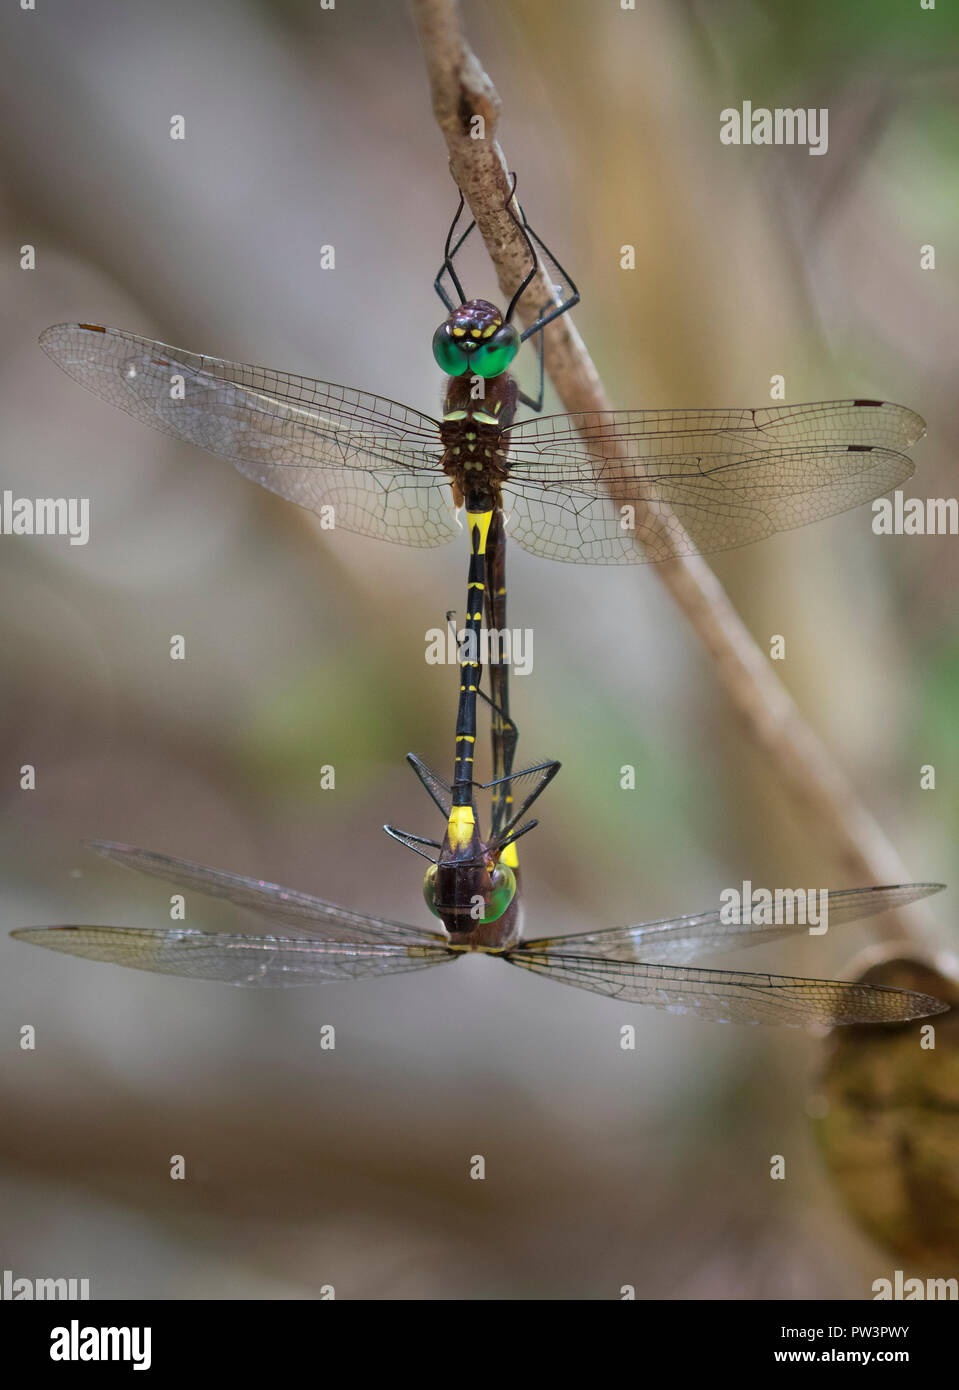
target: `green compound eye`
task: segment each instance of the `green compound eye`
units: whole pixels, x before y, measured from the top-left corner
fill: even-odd
[[[477,348],[471,355],[470,368],[478,376],[489,379],[499,376],[507,369],[519,350],[520,338],[518,331],[513,325],[504,325],[487,341]]]
[[[494,922],[504,914],[512,901],[516,890],[516,882],[513,870],[508,866],[500,863],[492,870],[490,892],[486,913],[478,920],[484,924]],[[423,888],[424,898],[428,908],[433,915],[440,916],[435,901],[435,882],[437,871],[437,865],[430,866],[425,876]]]
[[[425,900],[429,910],[434,916],[439,916],[435,903],[435,882],[437,867],[434,863],[428,870],[424,880],[423,891]]]
[[[516,881],[512,869],[502,863],[498,863],[491,874],[491,888],[487,911],[481,919],[482,924],[494,922],[504,914],[512,901],[516,890]]]
[[[450,335],[448,325],[444,322],[433,335],[432,348],[434,358],[440,368],[449,376],[460,376],[466,372],[469,359],[460,346]]]

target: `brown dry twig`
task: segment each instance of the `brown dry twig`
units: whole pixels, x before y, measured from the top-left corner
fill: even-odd
[[[857,884],[908,882],[910,877],[896,850],[817,735],[811,729],[740,618],[711,568],[701,556],[677,553],[676,537],[681,534],[674,517],[667,528],[656,517],[637,515],[637,525],[655,526],[674,556],[653,567],[700,638],[749,738],[767,759],[782,788],[834,858],[842,881]],[[506,160],[495,136],[501,105],[496,88],[465,40],[457,0],[413,0],[413,9],[429,73],[434,113],[448,146],[451,175],[461,189],[494,264],[503,295],[509,299],[528,270],[528,251],[519,231],[505,210],[511,189]],[[545,366],[567,412],[593,412],[613,409],[592,361],[568,314],[552,323],[545,337]],[[921,905],[887,917],[884,935],[920,937],[926,911]],[[518,307],[524,324],[534,321],[538,307],[554,296],[542,267]],[[482,117],[483,138],[474,138],[476,116]]]

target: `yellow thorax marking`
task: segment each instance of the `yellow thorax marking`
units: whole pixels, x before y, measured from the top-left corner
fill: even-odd
[[[453,807],[450,814],[447,833],[450,844],[454,849],[465,848],[470,844],[475,823],[474,813],[471,806]]]
[[[497,426],[498,422],[493,416],[475,410],[472,418],[479,423]]]
[[[445,413],[443,416],[444,421],[454,421],[466,418],[468,412],[464,410],[455,410]]]
[[[500,859],[502,863],[514,870],[518,868],[518,853],[514,842],[507,846],[502,852]]]

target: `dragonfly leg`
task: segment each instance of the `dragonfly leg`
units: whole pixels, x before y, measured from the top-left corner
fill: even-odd
[[[481,689],[477,692],[481,700],[485,702],[498,722],[494,732],[494,738],[498,738],[502,752],[498,760],[494,753],[494,780],[507,775],[511,772],[519,735],[518,726],[506,710],[490,695]]]
[[[526,241],[532,261],[531,269],[516,291],[506,312],[506,322],[510,321],[517,304],[534,277],[538,266],[536,246],[543,252],[547,270],[552,277],[554,271],[559,273],[560,283],[556,289],[562,297],[559,305],[554,302],[541,310],[536,320],[523,331],[520,341],[525,341],[534,334],[541,331],[550,323],[568,311],[579,302],[580,296],[577,286],[543,241],[529,225],[524,212],[520,207],[521,221],[508,203],[506,211]],[[515,175],[513,186],[515,192]]]
[[[520,388],[518,392],[518,402],[537,414],[542,410],[544,398],[544,337],[541,330],[538,342],[538,390],[535,398],[531,397]],[[540,311],[541,318],[550,306],[550,301]]]
[[[453,261],[465,241],[476,225],[472,220],[453,246],[452,241],[454,231],[464,206],[464,199],[461,192],[457,210],[449,230],[445,246],[443,263],[434,281],[434,288],[447,310],[451,313],[466,300],[466,296],[455,270]],[[459,303],[455,305],[442,283],[444,273],[448,275],[459,297]]]

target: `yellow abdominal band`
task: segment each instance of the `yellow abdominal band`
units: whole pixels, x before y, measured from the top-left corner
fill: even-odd
[[[479,513],[467,512],[467,519],[471,532],[475,529],[479,532],[479,542],[476,553],[482,555],[486,553],[487,540],[493,514],[491,510]]]
[[[468,806],[452,808],[449,819],[447,832],[449,841],[452,848],[464,848],[468,846],[471,840],[475,822],[472,807]]]

